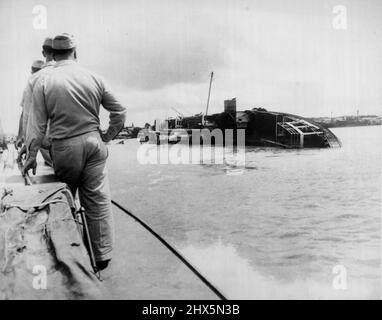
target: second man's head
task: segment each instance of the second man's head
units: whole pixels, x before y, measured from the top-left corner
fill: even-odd
[[[73,35],[67,34],[68,33],[64,33],[54,37],[52,42],[53,56],[56,61],[63,60],[71,59],[75,60],[76,58],[76,43]]]

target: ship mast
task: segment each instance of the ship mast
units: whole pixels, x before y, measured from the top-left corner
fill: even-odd
[[[211,74],[209,87],[208,96],[206,110],[205,116],[207,116],[208,112],[210,97],[212,82],[214,73],[212,71]]]

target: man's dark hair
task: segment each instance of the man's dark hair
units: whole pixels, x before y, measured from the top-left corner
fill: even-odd
[[[32,73],[32,74],[37,72],[41,70],[41,68],[39,68],[31,67]]]
[[[55,58],[57,56],[61,56],[71,54],[75,49],[76,48],[72,48],[70,49],[64,49],[60,50],[56,49],[52,49],[53,51],[53,57]]]
[[[54,50],[53,49],[52,47],[45,45],[42,46],[43,52],[45,52],[47,54],[52,54]]]

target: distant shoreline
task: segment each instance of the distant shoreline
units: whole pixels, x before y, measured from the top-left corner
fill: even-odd
[[[334,128],[351,127],[366,127],[377,126],[381,126],[382,124],[349,124],[337,124],[329,125],[321,123],[320,124],[327,128]]]

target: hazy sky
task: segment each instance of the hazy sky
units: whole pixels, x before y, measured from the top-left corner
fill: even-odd
[[[46,36],[66,32],[74,34],[78,42],[79,63],[104,76],[128,109],[127,122],[142,125],[155,119],[175,115],[172,106],[187,115],[205,111],[210,71],[214,71],[215,77],[212,90],[210,112],[222,112],[224,99],[237,97],[239,110],[260,106],[276,111],[283,111],[308,116],[355,114],[358,108],[361,114],[382,114],[382,0],[231,0],[200,1],[194,0],[152,1],[101,0],[29,1],[0,0],[0,100],[0,119],[5,130],[14,132],[17,128],[21,96],[33,60],[41,58],[41,43]],[[347,10],[347,29],[333,28],[333,7],[343,4]],[[34,29],[33,24],[36,15],[32,11],[37,4],[47,7],[47,30]]]

